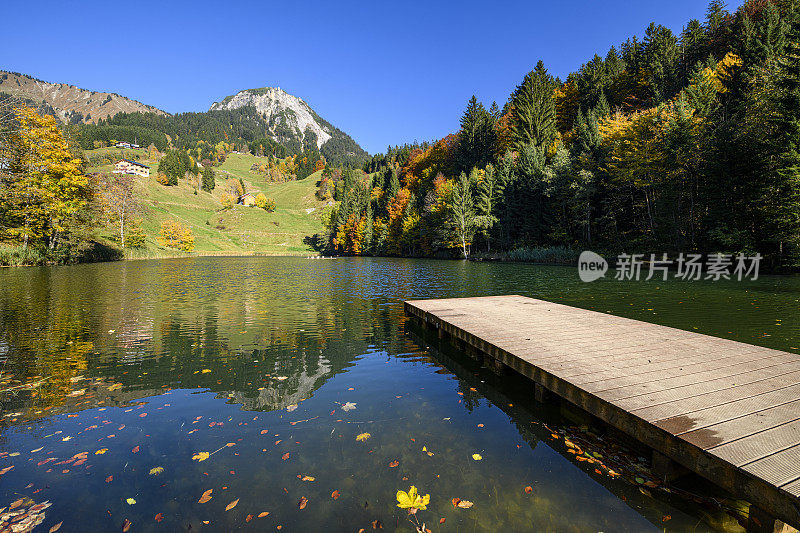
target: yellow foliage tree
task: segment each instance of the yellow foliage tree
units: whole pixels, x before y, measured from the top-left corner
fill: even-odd
[[[41,116],[34,110],[24,105],[12,109],[18,126],[0,144],[4,153],[0,155],[6,162],[0,170],[0,228],[5,228],[6,236],[21,241],[25,247],[33,240],[44,241],[52,249],[76,219],[77,213],[93,198],[93,191],[89,180],[82,170],[81,161],[73,156],[68,143],[52,116]]]
[[[171,220],[166,220],[161,223],[160,234],[160,241],[164,246],[190,252],[194,249],[194,237],[190,228],[179,221]]]

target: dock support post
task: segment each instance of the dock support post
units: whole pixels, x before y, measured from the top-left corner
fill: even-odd
[[[771,516],[766,512],[751,504],[749,510],[749,516],[746,529],[746,533],[796,533],[798,530],[787,525]]]
[[[660,479],[665,482],[671,482],[689,472],[687,469],[661,453],[653,449],[652,454],[652,460],[651,464],[653,473]]]
[[[553,400],[553,396],[551,392],[540,384],[534,381],[534,397],[536,402],[543,403],[548,403]]]

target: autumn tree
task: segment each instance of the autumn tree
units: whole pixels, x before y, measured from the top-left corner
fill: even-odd
[[[74,156],[67,141],[51,115],[42,116],[28,106],[20,105],[0,110],[3,121],[0,139],[0,236],[16,240],[26,247],[33,242],[42,242],[52,251],[77,223],[82,211],[93,198],[92,184],[82,170],[82,161]]]
[[[106,201],[106,205],[119,229],[119,241],[122,247],[126,247],[126,232],[129,228],[125,225],[130,222],[132,217],[140,211],[141,206],[139,198],[136,192],[136,176],[131,174],[113,174],[106,176],[102,183],[102,193]]]

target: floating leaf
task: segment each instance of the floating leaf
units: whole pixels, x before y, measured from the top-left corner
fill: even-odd
[[[470,508],[474,505],[473,502],[466,500],[460,500],[457,505],[459,508],[466,509]]]
[[[371,523],[372,525],[373,530],[383,529],[383,525],[381,521],[376,519]]]
[[[527,494],[531,494],[533,492],[533,488],[530,486],[526,486],[524,489],[525,493]]]
[[[228,511],[234,508],[238,504],[239,500],[238,498],[235,500],[234,500],[227,505],[225,509],[225,511]]]
[[[286,376],[278,376],[274,379],[281,381],[288,379],[288,377]]]
[[[298,405],[297,404],[293,404],[288,406],[287,405],[286,410],[287,412],[291,412],[297,409],[298,407]]]
[[[339,499],[340,493],[338,490],[334,490],[331,494],[332,499],[337,500]]]
[[[356,409],[356,403],[352,402],[347,402],[341,406],[342,410],[347,412]]]
[[[134,453],[138,453],[140,451],[140,447],[137,445],[131,450],[133,454]]]
[[[399,461],[395,460],[391,462],[390,462],[388,466],[391,468],[393,468],[399,466]]]
[[[127,498],[126,501],[129,505],[133,505],[137,503],[135,499],[133,498]]]
[[[304,475],[302,478],[302,481],[306,481],[313,482],[315,481],[315,477],[311,476]]]
[[[303,497],[302,496],[298,502],[298,506],[300,510],[305,509],[309,500],[304,496]]]
[[[117,383],[113,384],[106,389],[109,391],[114,391],[122,388],[123,385],[120,383]]]
[[[60,528],[63,523],[63,521],[54,525],[49,529],[49,533],[54,533],[60,529]]]
[[[123,527],[122,529],[123,533],[125,533],[129,531],[131,526],[132,526],[132,522],[129,519],[125,518],[123,523]]]
[[[212,495],[213,489],[207,489],[202,495],[198,502],[202,504],[206,503],[212,499]]]
[[[164,472],[164,468],[159,466],[153,468],[149,471],[149,475],[153,475],[157,476]]]
[[[109,476],[105,478],[105,482],[108,483],[112,482],[113,480],[113,475],[109,475]]]
[[[209,452],[200,452],[192,456],[192,459],[201,462],[209,458],[210,455]]]
[[[252,514],[248,514],[245,519],[246,522],[250,522],[253,518],[253,516]]]
[[[476,453],[472,455],[472,457],[475,461],[479,461],[482,460],[482,456],[480,454]]]
[[[447,519],[443,517],[441,518],[440,518],[439,522],[440,524],[444,524],[446,520]]]
[[[155,521],[160,522],[164,519],[163,513],[159,513],[155,515]]]
[[[209,373],[212,371],[209,369],[204,369],[200,372],[203,373]]]
[[[397,506],[404,509],[425,510],[430,501],[430,493],[423,496],[419,495],[416,487],[412,485],[407,493],[401,490],[397,492],[396,497],[398,502]]]
[[[286,453],[282,455],[282,460],[286,460],[289,459],[291,453],[287,452]]]
[[[101,448],[95,452],[95,455],[100,455],[104,454],[109,450],[106,448]]]
[[[259,518],[262,518],[267,516],[268,514],[269,516],[269,512],[265,511],[260,513],[256,516]]]
[[[363,433],[362,433],[356,436],[356,440],[361,442],[365,441],[371,437],[371,434],[367,432]]]
[[[459,498],[453,498],[451,501],[454,508],[457,507],[458,503],[462,500]]]

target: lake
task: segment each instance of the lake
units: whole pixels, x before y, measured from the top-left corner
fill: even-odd
[[[555,531],[560,532],[741,531],[734,517],[744,504],[693,478],[665,487],[650,473],[646,459],[625,440],[599,434],[556,406],[534,404],[530,383],[515,376],[502,376],[424,335],[403,316],[403,299],[520,294],[788,351],[800,353],[800,276],[762,276],[756,281],[579,281],[576,268],[522,264],[370,258],[309,259],[248,257],[158,260],[55,267],[0,269],[0,357],[1,365],[0,508],[7,507],[0,531],[11,521],[46,532],[60,523],[59,531],[358,531],[362,528],[413,532],[418,522],[432,531]],[[412,515],[397,507],[396,493],[413,486],[431,497],[427,508]]]

